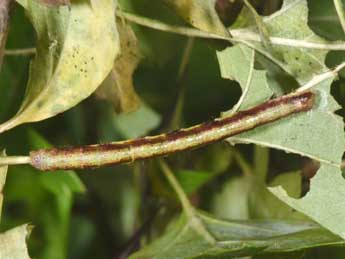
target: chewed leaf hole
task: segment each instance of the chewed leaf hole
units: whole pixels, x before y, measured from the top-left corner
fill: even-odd
[[[311,179],[315,176],[320,167],[320,163],[314,160],[306,158],[303,163],[303,166],[301,171],[302,175],[302,191],[301,196],[303,197],[309,192],[310,188]]]
[[[290,197],[297,198],[301,198],[305,196],[308,192],[310,188],[310,181],[316,174],[320,166],[318,162],[309,158],[294,154],[289,154],[283,151],[275,150],[271,150],[267,181],[268,185],[271,186],[285,185],[286,184],[290,185],[291,189],[283,188],[286,190]],[[289,173],[292,176],[288,178],[281,177]]]

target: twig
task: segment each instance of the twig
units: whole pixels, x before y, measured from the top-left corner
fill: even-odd
[[[183,208],[183,210],[187,217],[190,222],[191,226],[192,227],[203,237],[204,237],[206,241],[212,244],[216,242],[215,238],[209,233],[205,227],[195,211],[194,207],[191,204],[187,196],[180,185],[173,173],[166,163],[161,159],[160,158],[159,163],[159,164],[165,176],[166,177],[176,193],[180,201]]]
[[[5,55],[10,56],[26,56],[35,55],[36,53],[36,48],[24,48],[22,49],[6,49],[4,52]]]
[[[261,17],[257,12],[250,2],[247,0],[243,0],[244,3],[253,15],[259,32],[259,35],[263,44],[266,49],[269,49],[270,45],[270,39],[268,31]]]
[[[186,76],[187,65],[188,65],[193,47],[194,45],[194,38],[188,38],[187,41],[179,68],[176,81],[177,89],[175,104],[172,112],[170,117],[169,126],[168,125],[169,130],[174,130],[180,127],[180,123],[181,115],[183,110],[184,102],[185,91],[186,89],[184,79]]]
[[[342,63],[333,69],[326,72],[322,74],[316,76],[306,84],[298,89],[297,88],[297,92],[302,92],[308,90],[312,88],[316,85],[329,78],[331,78],[335,76],[339,73],[339,71],[345,68],[345,62]]]
[[[187,27],[171,25],[155,20],[133,14],[122,12],[119,16],[124,18],[131,22],[135,23],[139,25],[158,30],[182,35],[190,37],[203,38],[224,40],[236,43],[243,43],[244,41],[263,42],[259,34],[245,29],[234,29],[230,31],[232,36],[233,37],[225,37],[191,28]],[[276,37],[269,37],[269,40],[272,45],[278,45],[292,47],[311,49],[326,50],[331,50],[338,51],[345,50],[345,43],[324,43],[293,39]]]
[[[26,164],[30,164],[31,160],[30,157],[26,156],[12,156],[8,157],[4,156],[1,156],[0,159],[0,166],[5,165],[17,165]]]

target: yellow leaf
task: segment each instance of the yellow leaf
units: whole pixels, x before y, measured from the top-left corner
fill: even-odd
[[[90,2],[86,0],[73,1],[70,6],[49,6],[34,0],[17,0],[24,6],[37,33],[37,54],[31,65],[29,80],[25,97],[19,112],[11,119],[0,126],[0,133],[24,123],[45,120],[74,106],[94,92],[108,74],[119,51],[118,33],[116,26],[115,12],[116,4],[113,0],[101,0]]]

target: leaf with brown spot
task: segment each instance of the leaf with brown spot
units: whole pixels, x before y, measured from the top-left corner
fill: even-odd
[[[39,121],[52,117],[69,109],[93,93],[110,72],[116,57],[119,52],[119,43],[115,15],[116,4],[114,0],[103,0],[93,1],[92,6],[88,0],[73,1],[70,6],[50,6],[40,3],[35,0],[17,0],[25,9],[37,33],[37,54],[31,64],[28,84],[25,97],[21,107],[17,114],[10,120],[0,125],[0,133],[24,123]]]
[[[96,92],[97,97],[108,100],[113,104],[115,111],[119,113],[126,112],[131,112],[137,110],[140,105],[140,100],[134,89],[133,82],[133,74],[141,59],[141,57],[138,44],[137,39],[131,27],[124,21],[119,18],[117,23],[120,39],[121,54],[116,59],[112,70]]]

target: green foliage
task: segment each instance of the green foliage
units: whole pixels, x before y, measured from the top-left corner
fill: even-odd
[[[0,140],[1,148],[11,155],[27,155],[30,151],[43,148],[67,146],[116,141],[149,135],[202,122],[219,115],[228,116],[292,91],[313,91],[316,96],[315,104],[310,111],[279,120],[230,138],[223,143],[207,145],[199,150],[179,152],[163,160],[153,160],[127,165],[78,172],[64,171],[41,173],[29,166],[0,166],[0,258],[40,258],[44,259],[85,258],[181,259],[202,258],[249,258],[256,259],[295,258],[308,259],[323,258],[336,259],[345,257],[345,180],[342,173],[345,144],[343,114],[345,84],[343,76],[345,41],[344,16],[342,1],[302,0],[235,1],[227,0],[103,0],[53,1],[17,0],[11,20],[9,34],[0,74]],[[7,38],[0,29],[0,38]],[[94,93],[98,98],[86,98]],[[3,153],[0,163],[7,158]]]
[[[339,238],[311,223],[275,221],[254,221],[250,222],[226,221],[222,221],[207,215],[201,214],[198,215],[209,231],[218,240],[215,244],[207,242],[196,230],[191,227],[191,224],[185,216],[178,218],[167,230],[167,234],[156,241],[152,245],[130,257],[134,259],[151,258],[172,258],[176,259],[185,258],[229,258],[249,256],[255,254],[290,252],[322,245],[324,243],[341,245],[343,241]]]

